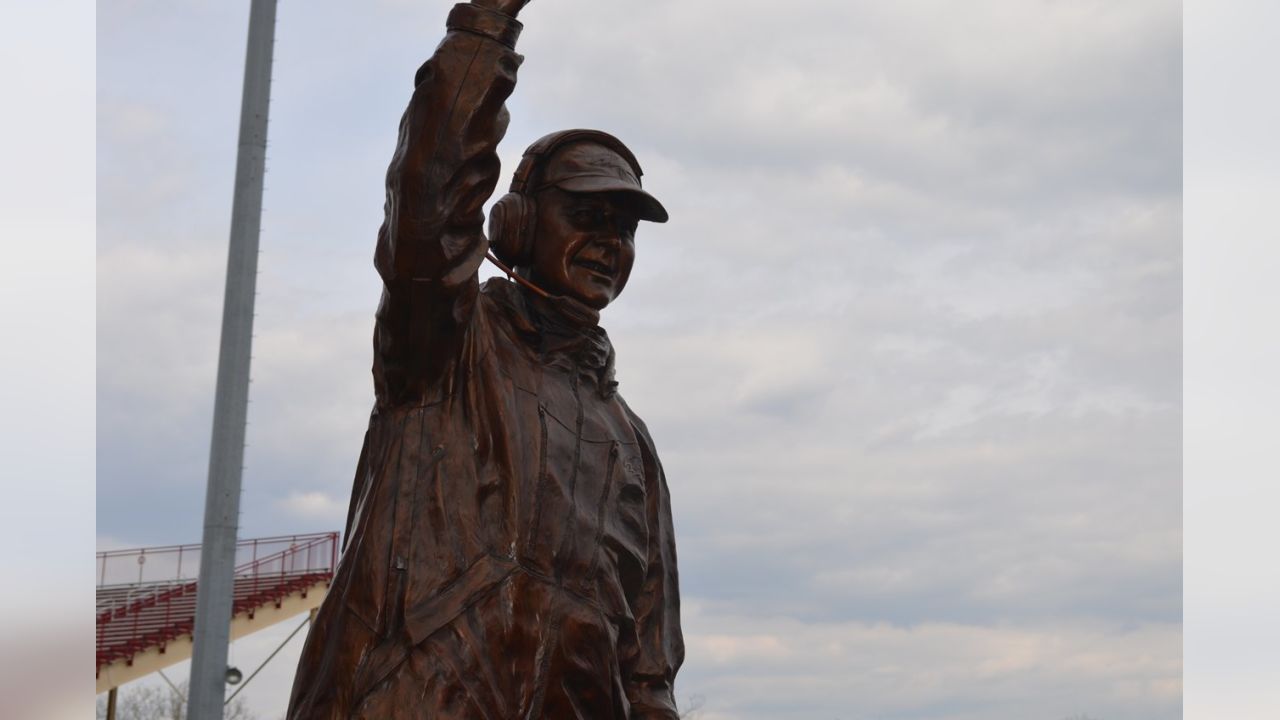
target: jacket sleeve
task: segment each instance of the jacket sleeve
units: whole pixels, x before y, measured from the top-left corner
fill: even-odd
[[[670,496],[663,471],[647,433],[640,424],[641,446],[647,489],[647,518],[650,530],[647,574],[641,594],[633,605],[636,620],[639,645],[637,659],[625,681],[625,689],[635,720],[678,720],[674,691],[674,678],[684,658],[685,651],[681,628],[677,565]]]
[[[380,406],[421,398],[439,380],[458,352],[478,294],[477,272],[488,246],[484,233],[483,205],[493,192],[501,170],[496,150],[510,119],[504,103],[515,87],[517,69],[523,59],[513,48],[522,25],[511,17],[462,2],[449,15],[447,35],[429,60],[416,72],[414,92],[400,123],[397,145],[386,176],[385,218],[378,235],[374,264],[385,285],[376,318],[374,371],[375,389]]]

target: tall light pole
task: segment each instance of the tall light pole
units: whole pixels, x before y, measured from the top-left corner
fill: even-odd
[[[276,0],[251,0],[250,16],[229,247],[200,568],[198,583],[188,710],[188,720],[222,720],[225,693],[225,678],[233,598],[234,570],[248,400],[251,343],[261,215],[276,8]]]

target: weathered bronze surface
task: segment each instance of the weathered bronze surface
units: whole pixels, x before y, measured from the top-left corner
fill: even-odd
[[[418,72],[387,176],[386,217],[377,239],[375,265],[385,284],[374,333],[375,404],[355,477],[341,565],[304,647],[291,698],[288,718],[577,719],[677,718],[672,685],[683,655],[669,490],[646,426],[616,392],[613,349],[597,314],[623,290],[631,269],[638,220],[666,221],[663,205],[640,188],[640,164],[616,138],[590,130],[554,134],[531,146],[484,234],[483,205],[493,192],[500,172],[496,148],[509,122],[504,103],[513,90],[522,57],[513,50],[522,25],[514,19],[528,0],[476,0],[453,7],[445,39]],[[500,261],[517,269],[515,280],[491,279],[480,287],[477,272],[491,246]]]

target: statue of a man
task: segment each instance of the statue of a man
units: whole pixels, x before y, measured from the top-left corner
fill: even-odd
[[[667,221],[666,209],[640,186],[641,169],[631,152],[615,137],[596,131],[565,131],[539,140],[525,155],[508,194],[494,207],[486,240],[482,207],[494,190],[500,170],[496,149],[509,121],[504,103],[516,83],[518,13],[529,0],[474,0],[453,7],[444,41],[419,71],[387,176],[385,219],[378,236],[374,263],[385,285],[374,331],[375,404],[355,477],[341,564],[306,642],[287,714],[292,720],[409,718],[509,720],[677,718],[672,685],[683,656],[670,500],[661,465],[646,427],[616,392],[613,350],[597,314],[622,292],[632,267],[638,220]],[[489,249],[516,274],[479,284],[477,272]]]

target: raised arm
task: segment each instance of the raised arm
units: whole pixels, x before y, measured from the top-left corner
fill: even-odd
[[[456,5],[449,14],[445,39],[415,76],[415,89],[400,124],[398,142],[387,173],[385,218],[378,237],[374,263],[385,285],[375,328],[374,386],[380,406],[420,400],[454,358],[471,315],[478,289],[477,272],[487,248],[482,207],[495,188],[501,170],[496,150],[510,120],[504,104],[514,88],[522,57],[513,50],[522,25],[515,18],[528,0],[475,0]]]

